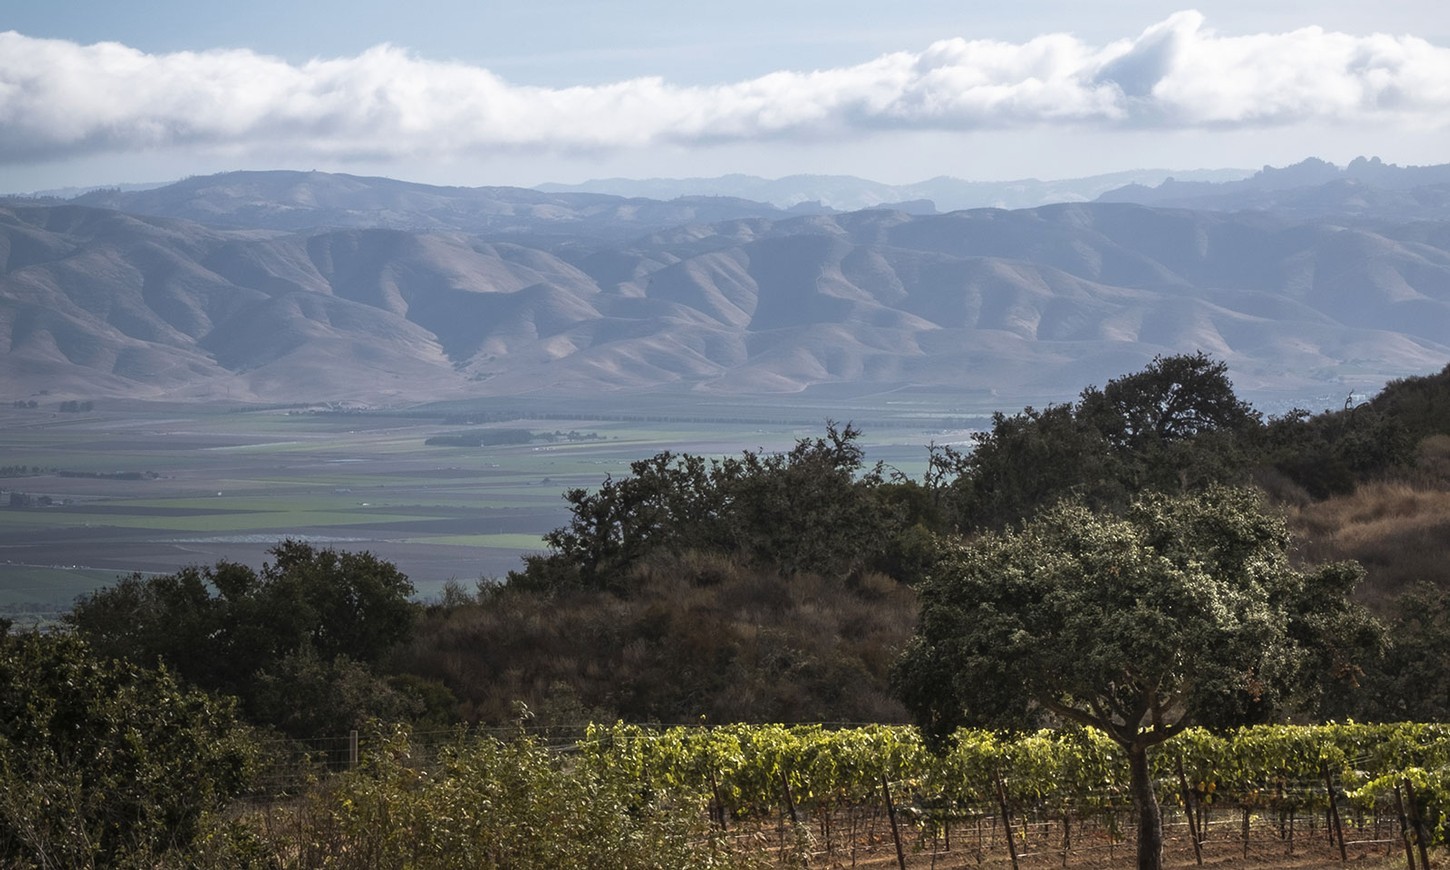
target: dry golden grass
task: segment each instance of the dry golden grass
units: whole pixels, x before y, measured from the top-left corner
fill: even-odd
[[[1296,538],[1299,558],[1313,562],[1353,559],[1363,564],[1368,575],[1360,593],[1368,603],[1380,604],[1417,582],[1426,581],[1442,588],[1450,587],[1450,476],[1441,476],[1438,463],[1443,459],[1450,470],[1450,438],[1438,436],[1422,447],[1422,462],[1411,478],[1363,484],[1352,494],[1314,503],[1286,506],[1285,511]]]

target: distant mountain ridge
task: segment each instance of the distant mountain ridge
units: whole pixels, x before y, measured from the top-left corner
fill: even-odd
[[[1304,219],[1346,218],[1373,221],[1403,222],[1421,220],[1450,220],[1450,164],[1425,166],[1398,166],[1373,158],[1358,157],[1342,168],[1314,157],[1284,168],[1266,167],[1246,179],[1215,181],[1170,178],[1152,187],[1138,182],[1101,194],[1096,201],[1220,211],[1264,211]]]
[[[784,393],[834,386],[880,391],[910,386],[1034,395],[1068,390],[1142,367],[1154,354],[1204,350],[1226,360],[1243,390],[1374,388],[1391,377],[1440,370],[1450,358],[1450,222],[1356,227],[1263,214],[1173,210],[1107,203],[914,215],[888,210],[798,215],[744,200],[655,201],[501,188],[454,189],[305,173],[235,173],[144,191],[89,195],[82,200],[207,216],[207,224],[83,205],[12,202],[0,208],[0,378],[7,400],[49,389],[52,395],[402,402],[473,395],[599,395],[632,390],[689,390],[737,394]]]
[[[294,231],[321,227],[398,229],[410,231],[446,231],[506,235],[533,234],[556,237],[620,238],[678,224],[750,217],[782,217],[790,213],[763,203],[728,197],[688,197],[665,201],[586,193],[548,193],[516,187],[442,187],[383,178],[296,171],[246,171],[194,177],[161,187],[92,190],[69,201],[74,204],[193,221],[217,227]]]
[[[1249,170],[1228,169],[1179,171],[1148,169],[1061,180],[1022,179],[998,182],[972,181],[943,176],[912,184],[893,185],[842,175],[793,175],[775,179],[739,174],[709,178],[597,179],[574,184],[548,183],[534,189],[554,193],[572,192],[669,199],[685,196],[726,196],[753,200],[784,208],[815,204],[839,212],[917,204],[900,210],[930,213],[920,205],[929,201],[939,213],[972,208],[1030,208],[1053,203],[1090,201],[1104,193],[1130,184],[1155,185],[1171,177],[1205,182],[1238,180],[1252,174]]]

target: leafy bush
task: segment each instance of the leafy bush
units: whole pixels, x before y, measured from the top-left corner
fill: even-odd
[[[424,768],[413,763],[411,742],[404,731],[379,735],[360,769],[323,784],[305,797],[292,819],[279,819],[266,826],[264,836],[277,856],[294,856],[287,864],[305,867],[356,868],[400,867],[541,870],[576,867],[635,868],[720,868],[742,866],[716,843],[706,820],[703,795],[680,790],[665,796],[624,768],[579,764],[529,738],[504,741],[486,737],[461,739],[443,749],[436,763]]]
[[[83,641],[72,636],[33,633],[0,637],[0,865],[22,867],[113,865],[130,856],[153,856],[189,843],[198,835],[207,814],[221,810],[244,785],[251,752],[229,702],[180,688],[170,673],[97,657]]]
[[[80,599],[65,619],[102,654],[147,665],[160,661],[191,683],[208,690],[238,695],[249,716],[299,738],[336,733],[339,722],[351,727],[373,716],[395,716],[411,704],[371,671],[412,629],[418,607],[409,600],[414,586],[395,566],[368,553],[338,552],[287,539],[269,551],[275,560],[258,571],[229,561],[150,578],[135,575]]]

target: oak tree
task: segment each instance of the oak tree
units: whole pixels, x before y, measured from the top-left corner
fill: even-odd
[[[1352,673],[1352,655],[1374,624],[1347,600],[1362,572],[1354,565],[1337,564],[1303,572],[1289,565],[1286,527],[1262,511],[1252,491],[1216,487],[1198,495],[1145,494],[1122,516],[1093,511],[1079,504],[1060,504],[1014,530],[982,535],[945,558],[920,592],[919,628],[892,675],[897,691],[929,736],[946,741],[958,726],[1029,727],[1054,718],[1098,728],[1122,747],[1130,762],[1133,798],[1140,818],[1139,868],[1161,867],[1161,818],[1148,767],[1148,752],[1194,724],[1229,725],[1264,719],[1313,693],[1320,670]]]

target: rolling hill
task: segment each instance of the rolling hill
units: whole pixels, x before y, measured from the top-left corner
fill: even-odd
[[[472,395],[592,395],[656,389],[785,394],[834,384],[865,391],[917,386],[1059,396],[1141,366],[1156,354],[1203,350],[1227,361],[1241,390],[1337,393],[1443,367],[1450,354],[1450,223],[1363,226],[1266,214],[1179,210],[1101,202],[917,216],[889,210],[797,215],[739,200],[665,203],[505,189],[454,189],[295,173],[250,173],[198,179],[156,190],[91,194],[72,204],[12,201],[0,208],[0,381],[9,400],[48,390],[52,395],[395,402]],[[130,212],[89,205],[115,200]]]

